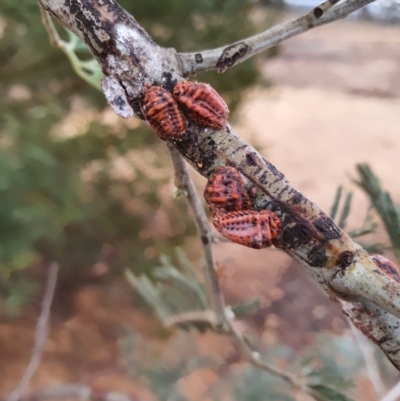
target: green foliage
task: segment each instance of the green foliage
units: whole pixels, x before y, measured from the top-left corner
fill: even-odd
[[[181,399],[182,395],[177,384],[184,378],[206,368],[221,373],[218,380],[204,390],[211,400],[220,400],[226,398],[242,401],[257,401],[270,400],[293,401],[297,399],[291,387],[283,380],[244,362],[231,364],[221,355],[205,356],[200,354],[195,344],[198,338],[195,334],[190,336],[181,331],[171,334],[168,340],[161,345],[157,341],[145,338],[134,332],[129,333],[120,340],[120,349],[133,379],[146,377],[146,381],[141,380],[141,385],[148,382],[149,389],[159,399]],[[273,366],[278,366],[301,380],[308,394],[316,401],[351,401],[354,387],[353,380],[366,373],[363,359],[353,337],[324,335],[317,336],[316,343],[301,352],[284,345],[276,345],[265,350],[261,359]],[[390,380],[396,376],[393,368],[385,377]]]
[[[157,315],[164,325],[169,325],[174,322],[176,317],[180,315],[190,316],[198,313],[207,311],[207,304],[203,286],[196,277],[194,267],[180,250],[177,250],[177,255],[180,262],[181,271],[173,265],[170,259],[165,255],[160,256],[161,266],[154,268],[152,276],[153,280],[145,275],[135,276],[130,270],[126,274],[128,280],[135,289],[154,309]]]
[[[352,399],[330,387],[325,385],[315,385],[310,387],[311,390],[310,393],[316,401],[352,401]]]
[[[254,299],[247,302],[240,303],[234,304],[236,305],[231,305],[231,309],[234,314],[236,319],[246,318],[247,317],[252,314],[258,310],[260,306],[260,302],[258,299]]]
[[[375,232],[378,226],[374,219],[372,212],[376,211],[382,220],[384,227],[390,238],[392,248],[399,263],[400,261],[400,220],[398,206],[394,204],[389,193],[382,188],[380,182],[371,169],[368,164],[358,164],[356,167],[359,178],[352,181],[356,184],[365,192],[371,204],[367,211],[363,222],[361,226],[348,232],[351,237],[359,242],[365,249],[371,253],[382,253],[385,248],[382,244],[376,243],[367,243],[362,242],[362,237]],[[343,189],[340,185],[337,190],[331,209],[331,218],[336,219],[340,228],[346,229],[348,216],[351,212],[352,204],[352,192],[349,192],[346,196],[342,206],[341,205],[343,197]],[[339,213],[340,207],[342,211]]]
[[[349,192],[346,197],[344,203],[339,221],[338,222],[339,228],[340,226],[343,230],[345,228],[348,215],[349,215],[350,211],[352,196],[352,192]],[[332,206],[331,211],[331,215],[332,219],[335,219],[337,214],[342,195],[342,190],[343,190],[342,186],[339,186],[335,197],[334,203]]]
[[[211,358],[198,355],[193,346],[184,334],[171,338],[166,349],[160,350],[159,344],[140,335],[134,332],[131,332],[120,340],[119,344],[121,353],[124,356],[127,367],[132,378],[146,377],[148,385],[153,394],[160,400],[186,401],[187,399],[179,390],[176,385],[179,379],[199,369],[206,367],[212,367],[216,365],[217,361]],[[186,357],[190,354],[190,358]]]
[[[293,394],[292,396],[290,390],[286,384],[272,376],[271,376],[260,370],[250,366],[247,366],[239,371],[232,379],[234,389],[235,399],[238,401],[262,401],[266,400],[287,401],[294,401]]]
[[[96,89],[100,89],[101,80],[103,76],[100,66],[92,56],[85,44],[73,33],[65,29],[69,41],[65,41],[59,38],[59,43],[57,43],[57,47],[65,53],[69,60],[76,74]],[[79,57],[79,53],[83,53],[88,59],[82,59]],[[55,31],[54,35],[58,35]],[[54,26],[53,29],[57,29]]]
[[[382,253],[383,249],[383,245],[378,243],[363,243],[362,238],[363,237],[376,231],[378,225],[373,219],[371,207],[366,212],[364,220],[360,227],[352,230],[348,231],[349,236],[358,242],[370,253]],[[330,214],[332,219],[337,220],[337,224],[341,229],[345,230],[347,226],[347,219],[350,213],[352,205],[352,199],[353,193],[349,192],[346,196],[342,206],[341,205],[343,192],[342,186],[338,186]],[[339,210],[341,206],[341,212],[339,216]]]
[[[262,360],[273,366],[285,366],[285,370],[302,380],[309,396],[318,401],[352,401],[351,394],[356,379],[365,372],[364,360],[353,337],[338,337],[320,334],[310,347],[299,353],[284,345],[275,345],[262,352]],[[180,319],[178,327],[188,329],[192,327],[199,328],[199,322],[191,318],[191,313],[207,311],[203,289],[193,273],[194,269],[182,252],[178,252],[179,270],[166,256],[162,257],[161,266],[153,270],[152,278],[143,276],[138,277],[129,272],[128,278],[132,285],[153,308],[163,324],[169,326],[179,315]],[[244,363],[234,369],[224,368],[224,377],[208,391],[213,400],[221,400],[228,391],[234,399],[244,401],[255,401],[267,399],[290,401],[295,399],[293,391],[286,382],[261,370]],[[145,374],[157,379],[151,379],[152,389],[156,394],[168,394],[172,397],[177,396],[173,391],[177,382],[188,374],[187,366],[198,366],[199,360],[193,352],[179,354],[186,356],[186,363],[179,359],[180,363],[154,372],[147,370]],[[253,312],[258,306],[258,300],[242,304],[238,304],[230,308],[238,314],[237,318],[248,314]],[[206,366],[216,368],[215,364],[219,364],[218,360],[204,360]],[[123,350],[123,355],[134,355],[134,351]],[[136,359],[129,365],[140,366],[141,362]],[[389,369],[388,362],[386,359],[383,364],[383,370]],[[209,325],[209,329],[219,332],[213,325]],[[390,370],[386,377],[391,377]],[[259,344],[258,349],[264,349]],[[185,342],[190,341],[186,337]],[[145,356],[146,361],[150,358]],[[170,390],[165,389],[169,386]]]
[[[386,191],[382,189],[378,179],[367,164],[358,164],[356,167],[359,175],[359,179],[354,181],[356,184],[364,190],[370,200],[372,205],[381,218],[386,231],[388,233],[392,246],[394,252],[399,263],[400,261],[400,219],[396,207],[391,198],[390,194]]]

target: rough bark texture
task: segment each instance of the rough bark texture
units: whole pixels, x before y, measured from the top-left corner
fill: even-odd
[[[290,185],[282,173],[266,160],[252,147],[237,136],[229,125],[218,132],[189,122],[187,133],[180,141],[174,142],[175,147],[195,168],[199,173],[207,177],[220,165],[228,165],[237,169],[246,179],[246,185],[257,187],[257,192],[252,201],[255,210],[267,209],[277,214],[282,221],[282,229],[274,244],[302,264],[330,296],[341,305],[343,310],[367,336],[380,346],[396,367],[400,369],[400,339],[399,335],[400,299],[400,285],[381,272],[371,260],[366,252],[335,224],[330,217]],[[100,64],[105,76],[102,87],[107,100],[116,113],[125,118],[135,115],[143,119],[140,109],[144,88],[149,85],[159,85],[171,92],[176,83],[184,79],[183,63],[175,50],[158,47],[137,22],[112,0],[39,0],[43,7],[64,25],[79,35],[87,44]],[[225,48],[219,57],[225,60],[232,59]],[[229,66],[231,62],[224,62],[224,66]],[[243,53],[245,47],[238,49]]]

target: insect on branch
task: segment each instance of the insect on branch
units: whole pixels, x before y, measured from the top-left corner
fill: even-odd
[[[324,211],[294,188],[280,171],[235,133],[229,122],[221,129],[203,125],[187,116],[187,128],[183,135],[177,139],[172,138],[171,143],[188,162],[202,175],[208,179],[219,166],[228,166],[235,169],[243,178],[246,191],[255,188],[251,208],[259,212],[271,212],[278,217],[281,223],[279,232],[274,239],[274,245],[285,252],[301,264],[328,295],[337,302],[357,327],[383,350],[396,367],[400,369],[400,283],[378,267],[363,248],[352,240]],[[118,115],[125,118],[136,116],[143,119],[143,95],[148,87],[157,86],[172,95],[176,86],[190,73],[195,62],[195,53],[185,62],[174,49],[166,49],[157,45],[133,17],[113,0],[76,0],[69,2],[57,0],[39,0],[40,4],[53,16],[83,39],[101,66],[104,75],[102,89],[109,104]],[[286,24],[280,25],[250,39],[251,48],[239,58],[245,59],[272,45],[306,31],[313,27],[342,18],[372,1],[368,0],[348,0],[324,12],[328,7],[322,7],[322,16],[313,12]],[[220,68],[216,65],[225,48],[210,51],[208,65]],[[199,104],[192,102],[191,109]],[[231,65],[222,65],[220,70]]]
[[[181,155],[169,141],[167,145],[170,151],[178,184],[182,188],[187,192],[188,201],[192,210],[198,231],[201,238],[206,261],[206,265],[204,271],[207,295],[212,309],[217,317],[217,324],[223,327],[227,334],[230,335],[243,358],[251,364],[271,374],[281,378],[295,389],[302,389],[301,384],[291,375],[278,369],[262,360],[259,354],[251,350],[243,337],[233,324],[225,305],[219,284],[212,252],[212,236],[206,215],[186,167],[185,161]],[[178,323],[182,323],[181,319]],[[209,319],[205,322],[209,323]]]

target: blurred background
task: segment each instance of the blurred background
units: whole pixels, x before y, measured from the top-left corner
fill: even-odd
[[[164,268],[195,272],[194,278],[186,274],[183,279],[198,283],[202,258],[200,243],[185,199],[174,199],[173,171],[167,150],[151,129],[135,119],[121,120],[108,107],[101,93],[75,74],[65,54],[50,46],[35,0],[1,0],[0,11],[0,400],[15,388],[29,360],[44,287],[51,260],[61,265],[52,310],[50,330],[40,366],[31,381],[30,391],[66,383],[84,383],[101,391],[127,392],[135,400],[293,400],[281,382],[243,363],[229,338],[200,327],[165,328],[155,299],[141,292],[139,287],[152,289],[158,280],[171,284],[170,277],[159,273]],[[371,199],[351,181],[360,178],[356,163],[367,163],[396,203],[400,201],[397,166],[400,153],[400,43],[399,6],[394,2],[384,2],[372,5],[351,19],[312,30],[222,73],[201,73],[194,79],[208,82],[225,98],[231,110],[230,119],[237,132],[283,172],[296,188],[329,213],[342,185],[342,201],[351,190],[351,204],[347,195],[344,216],[348,230],[367,227],[361,242],[393,259],[392,242],[374,209],[365,218]],[[281,252],[270,250],[253,251],[228,242],[214,245],[219,277],[227,305],[247,305],[246,313],[237,323],[256,350],[261,350],[269,361],[284,369],[318,371],[318,381],[334,383],[355,399],[376,400],[399,379],[397,374],[380,352],[355,337],[342,313],[310,280],[302,268]],[[317,4],[312,2],[279,4],[263,0],[158,0],[134,1],[123,0],[119,3],[134,15],[159,44],[185,52],[220,46],[261,31]],[[372,354],[382,378],[378,384],[365,365],[365,349]],[[136,289],[126,282],[124,273],[127,268],[135,275]],[[206,180],[191,171],[200,195]],[[202,304],[201,295],[192,302]]]

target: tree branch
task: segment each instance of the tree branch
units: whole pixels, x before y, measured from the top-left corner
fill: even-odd
[[[171,142],[166,143],[170,151],[177,179],[183,189],[187,191],[189,203],[193,212],[196,224],[201,238],[206,259],[206,264],[204,273],[208,298],[210,299],[210,305],[217,317],[217,322],[233,340],[240,352],[244,360],[257,367],[271,374],[280,378],[292,386],[294,389],[306,391],[298,381],[291,375],[261,360],[259,353],[252,351],[239,331],[235,328],[231,318],[235,318],[226,309],[216,273],[216,269],[213,258],[211,245],[212,235],[210,231],[208,221],[205,213],[188,172],[183,158]],[[178,319],[176,323],[182,323],[184,319]],[[196,314],[196,321],[203,316],[197,315]],[[210,320],[206,317],[205,321],[210,324]],[[188,321],[192,320],[192,316],[188,316]]]
[[[177,179],[177,187],[186,191],[189,203],[193,213],[196,226],[199,233],[203,248],[206,264],[203,272],[206,284],[206,293],[209,306],[215,313],[219,324],[224,323],[225,317],[224,307],[218,279],[215,273],[215,265],[211,247],[212,241],[212,235],[209,230],[208,221],[200,201],[197,195],[196,190],[187,170],[184,159],[171,142],[168,142],[167,145],[170,151],[172,161]]]
[[[326,213],[295,189],[277,169],[237,135],[228,123],[224,129],[217,131],[199,126],[188,120],[187,130],[182,139],[173,143],[176,148],[199,173],[208,178],[217,166],[228,165],[239,171],[246,180],[247,190],[252,186],[257,189],[252,206],[255,210],[271,210],[280,218],[282,227],[274,245],[283,250],[302,265],[329,296],[341,305],[342,309],[368,337],[379,345],[396,367],[400,370],[400,284],[381,272],[370,258],[367,252],[336,225]],[[102,89],[111,107],[121,117],[138,116],[143,119],[140,106],[145,85],[160,85],[170,91],[188,73],[183,68],[181,61],[174,49],[165,49],[158,46],[135,20],[113,0],[39,0],[43,7],[59,20],[62,24],[77,32],[84,40],[99,63],[105,76],[102,82]],[[326,13],[336,13],[335,9],[351,11],[367,3],[362,0],[350,0]]]
[[[376,359],[375,354],[375,348],[355,327],[349,318],[347,319],[348,323],[353,335],[353,337],[359,349],[364,361],[366,370],[368,374],[369,379],[372,384],[377,395],[380,397],[386,392],[386,389],[380,373],[379,366]]]
[[[8,397],[7,401],[19,401],[21,394],[28,385],[40,362],[43,348],[47,338],[48,324],[52,302],[56,285],[59,266],[57,263],[53,262],[49,268],[48,276],[40,313],[35,332],[35,340],[30,361],[26,368],[24,373],[18,385]]]
[[[271,28],[261,33],[234,43],[210,50],[188,53],[179,53],[178,55],[182,62],[182,71],[185,76],[202,71],[217,69],[221,74],[228,68],[238,64],[259,53],[286,40],[319,26],[345,18],[350,14],[355,11],[374,1],[375,0],[348,0],[341,4],[331,9],[329,8],[338,1],[332,0],[328,0],[307,14],[293,20]]]

